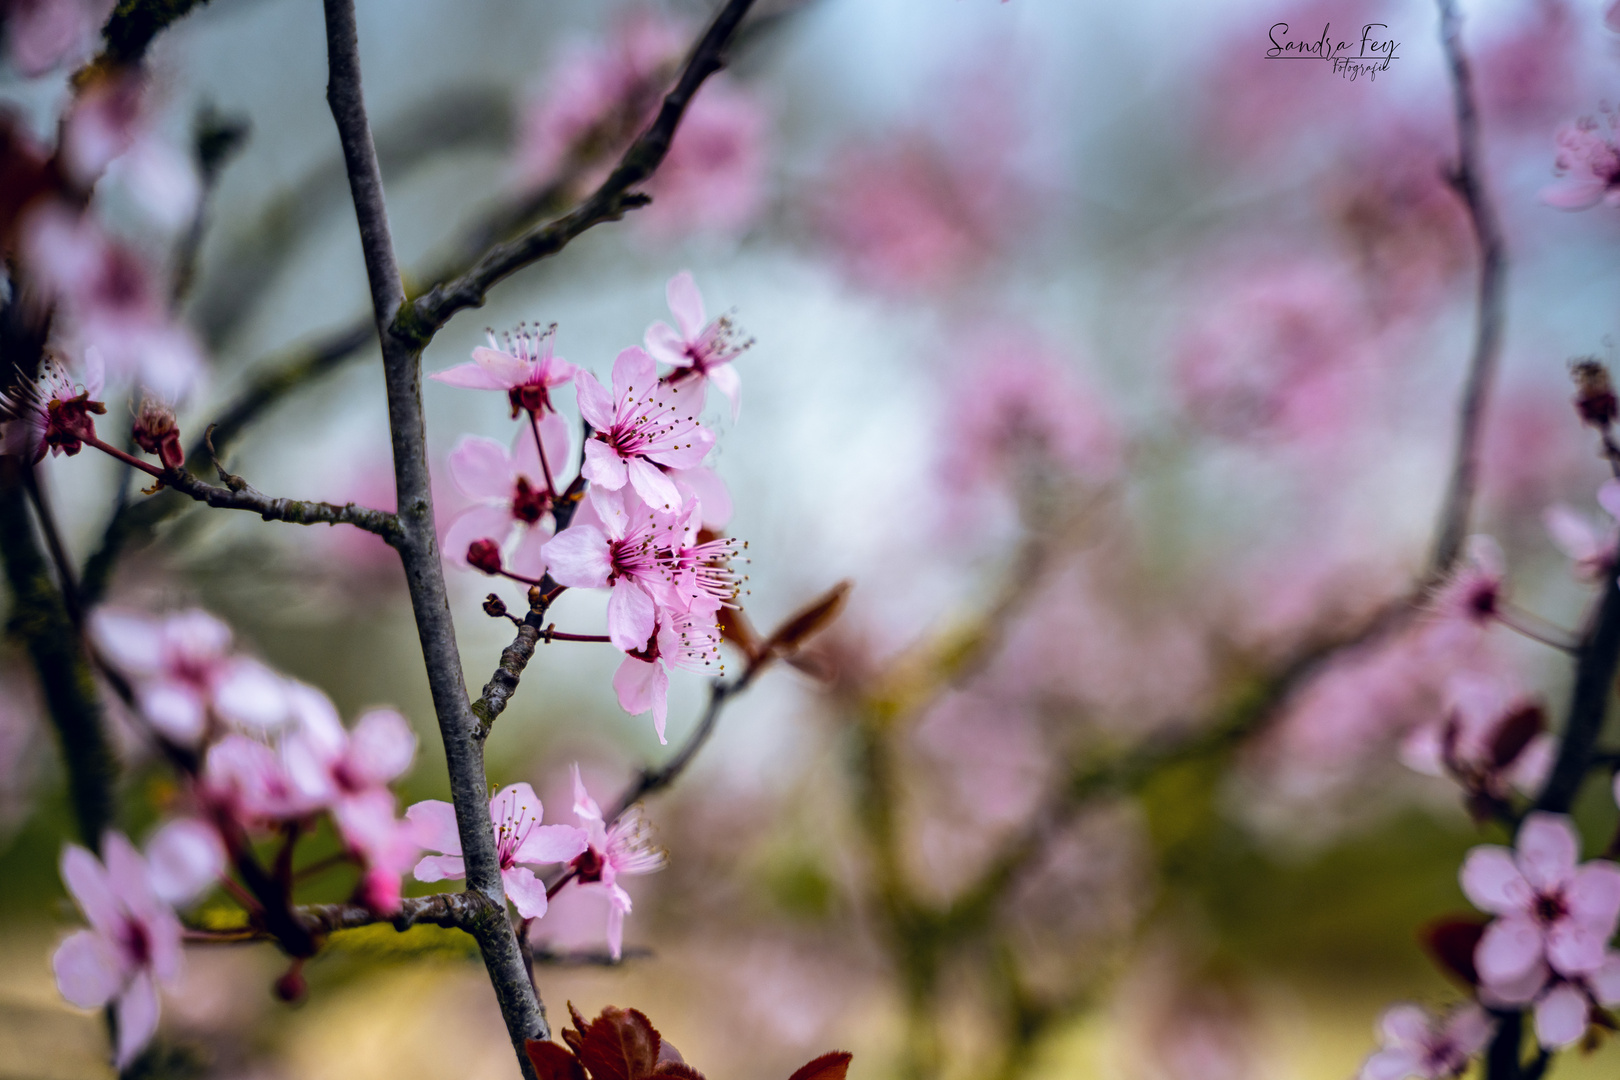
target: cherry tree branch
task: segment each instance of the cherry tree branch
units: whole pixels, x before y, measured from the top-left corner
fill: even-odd
[[[728,45],[755,0],[728,0],[695,46],[674,88],[669,92],[652,124],[626,151],[614,171],[583,203],[562,217],[489,249],[467,273],[436,286],[406,307],[394,321],[393,332],[407,339],[424,343],[458,311],[483,305],[488,289],[517,271],[562,250],[570,241],[596,225],[621,218],[627,211],[648,203],[648,196],[630,190],[648,180],[663,160],[687,108],[704,81],[722,67]]]
[[[329,72],[327,96],[343,150],[372,299],[374,321],[382,349],[396,484],[398,535],[394,543],[405,571],[426,671],[444,748],[469,889],[485,897],[493,911],[472,926],[516,1055],[526,1080],[534,1080],[534,1070],[523,1049],[527,1039],[549,1039],[550,1031],[540,1002],[530,982],[513,928],[505,916],[505,895],[488,807],[482,747],[466,690],[435,532],[421,393],[421,341],[409,342],[391,331],[405,298],[391,240],[381,178],[364,103],[353,0],[324,0]]]
[[[1459,152],[1447,178],[1465,206],[1481,253],[1478,287],[1475,339],[1460,406],[1453,465],[1437,529],[1430,565],[1431,578],[1444,574],[1459,557],[1468,532],[1470,513],[1477,486],[1481,438],[1489,396],[1495,379],[1503,334],[1506,254],[1500,226],[1486,189],[1479,123],[1470,66],[1461,44],[1460,21],[1454,0],[1438,0],[1442,42],[1452,83]]]

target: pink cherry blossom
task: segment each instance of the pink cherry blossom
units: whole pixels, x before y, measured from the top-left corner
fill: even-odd
[[[599,806],[586,790],[577,763],[572,766],[574,793],[574,812],[588,836],[588,847],[570,866],[581,886],[601,888],[609,898],[607,940],[613,959],[621,958],[624,916],[632,910],[632,899],[617,880],[622,876],[635,876],[656,872],[668,864],[667,852],[654,841],[639,804],[631,807],[609,826]]]
[[[203,355],[190,333],[171,319],[153,268],[132,250],[108,238],[88,216],[83,216],[60,204],[49,204],[29,214],[23,228],[23,247],[27,262],[49,294],[60,297],[76,339],[86,348],[98,348],[112,378],[131,378],[169,402],[185,399],[203,376]]]
[[[753,222],[764,202],[768,115],[757,97],[723,75],[706,81],[692,101],[663,162],[645,188],[654,201],[632,219],[644,231],[659,239],[668,239],[693,230],[735,236]]]
[[[1476,949],[1475,964],[1485,986],[1516,984],[1544,963],[1559,975],[1570,977],[1592,974],[1605,963],[1605,947],[1620,921],[1620,866],[1597,859],[1578,866],[1579,837],[1568,817],[1539,811],[1528,814],[1520,828],[1515,850],[1489,844],[1471,849],[1460,874],[1462,889],[1475,906],[1495,916]]]
[[[190,159],[161,137],[155,129],[153,111],[147,101],[147,80],[136,69],[125,69],[113,74],[98,76],[78,96],[64,124],[60,158],[66,175],[79,189],[89,191],[111,169],[108,179],[119,182],[154,223],[169,230],[191,221],[202,187]]]
[[[11,62],[23,75],[30,77],[41,75],[64,63],[77,63],[90,57],[94,51],[98,32],[116,6],[116,0],[9,0],[4,4],[6,44]]]
[[[1468,539],[1465,558],[1459,562],[1448,579],[1434,594],[1430,602],[1429,633],[1439,639],[1461,641],[1474,639],[1497,618],[1505,587],[1506,562],[1500,547],[1491,537],[1476,535]]]
[[[294,780],[280,754],[266,743],[239,733],[231,733],[208,747],[201,778],[202,789],[211,804],[246,828],[254,828],[305,815],[318,809]]]
[[[396,818],[396,803],[393,793],[385,788],[373,787],[349,797],[334,809],[334,817],[347,845],[362,861],[362,877],[357,891],[358,901],[383,914],[393,914],[399,910],[402,892],[402,877],[411,871],[422,850],[418,827],[407,819]]]
[[[546,544],[543,554],[554,581],[571,588],[610,588],[607,612],[607,633],[614,646],[628,653],[645,647],[653,635],[660,608],[681,607],[672,592],[673,568],[669,556],[676,528],[671,520],[653,512],[633,493],[591,487],[588,497],[600,526],[577,522]]]
[[[1617,547],[1620,543],[1620,532],[1613,519],[1599,527],[1584,515],[1565,504],[1560,503],[1548,508],[1544,515],[1544,524],[1555,544],[1573,560],[1575,575],[1582,580],[1597,581],[1601,578],[1614,559]],[[1602,485],[1597,494],[1598,502],[1611,518],[1620,520],[1620,481],[1610,479]]]
[[[611,397],[590,372],[581,372],[576,379],[580,414],[594,429],[593,437],[586,442],[583,473],[591,485],[616,492],[628,482],[649,506],[670,514],[682,506],[679,491],[659,466],[685,470],[700,465],[715,441],[713,433],[699,424],[695,415],[702,405],[699,394],[658,380],[655,361],[640,347],[623,349],[614,363]]]
[[[1511,789],[1532,794],[1543,783],[1553,763],[1557,740],[1540,730],[1544,722],[1539,705],[1522,691],[1516,682],[1501,675],[1464,671],[1452,675],[1445,687],[1446,704],[1440,717],[1413,730],[1401,746],[1401,759],[1410,769],[1434,776],[1449,776],[1462,782],[1473,795],[1496,801],[1506,800]]]
[[[501,790],[489,803],[505,891],[524,919],[538,919],[546,913],[546,887],[527,866],[569,862],[588,849],[586,832],[568,825],[541,825],[543,806],[528,783],[516,783]],[[461,843],[453,807],[448,802],[430,800],[413,804],[406,813],[421,847],[444,854],[424,857],[415,868],[416,879],[427,882],[465,877]]]
[[[105,865],[90,852],[72,843],[65,847],[61,861],[61,876],[91,927],[71,935],[57,948],[51,963],[62,996],[80,1008],[93,1009],[112,1003],[117,1014],[118,1040],[114,1060],[122,1071],[155,1034],[159,1015],[158,983],[172,984],[182,969],[182,927],[172,908],[154,891],[146,861],[123,834],[108,832],[103,839]]]
[[[651,709],[660,743],[665,744],[669,672],[676,668],[716,677],[724,674],[719,648],[722,637],[713,613],[665,610],[659,614],[656,630],[641,648],[628,652],[615,674],[613,684],[621,708],[630,715],[639,715]]]
[[[673,382],[700,387],[711,384],[730,400],[735,421],[740,405],[740,380],[731,362],[754,343],[752,339],[738,340],[739,332],[728,315],[707,322],[701,295],[690,272],[682,271],[670,279],[666,287],[667,300],[678,326],[678,330],[661,321],[655,322],[645,334],[646,351],[656,360],[681,370],[668,377]]]
[[[60,361],[48,354],[44,359],[37,379],[33,384],[23,383],[9,394],[0,390],[0,454],[26,457],[37,464],[47,453],[75,455],[83,448],[84,440],[95,436],[93,415],[104,415],[107,407],[99,400],[103,389],[103,368],[99,351],[91,349],[85,353],[85,381],[77,384]]]
[[[557,412],[550,398],[550,391],[573,380],[577,368],[554,354],[555,323],[540,332],[520,323],[515,332],[507,332],[499,343],[492,330],[488,332],[489,346],[474,348],[471,361],[429,376],[434,380],[451,386],[473,389],[504,390],[508,394],[514,418],[524,411],[535,417]],[[554,464],[560,467],[562,458]]]
[[[187,906],[207,891],[225,871],[226,852],[217,830],[210,824],[194,818],[178,818],[165,823],[148,839],[145,851],[148,868],[148,879],[154,893],[165,902],[178,909]]]
[[[1405,1080],[1412,1077],[1430,1080],[1459,1076],[1488,1043],[1495,1025],[1483,1008],[1471,1002],[1454,1009],[1446,1016],[1435,1016],[1421,1006],[1406,1004],[1390,1007],[1379,1020],[1379,1029],[1383,1047],[1365,1061],[1358,1080]]]
[[[373,710],[360,716],[352,731],[345,730],[331,701],[321,692],[301,683],[289,687],[297,724],[282,737],[281,753],[287,773],[307,804],[330,809],[337,828],[350,848],[360,853],[385,852],[384,862],[395,863],[400,859],[385,857],[395,850],[394,796],[387,786],[410,769],[418,740],[403,716],[390,709]]]
[[[552,535],[552,488],[532,429],[520,430],[509,452],[496,441],[480,436],[464,436],[449,457],[451,477],[462,493],[476,502],[451,520],[442,542],[446,557],[456,565],[466,566],[469,545],[486,538],[505,551],[505,563],[517,574],[538,580],[547,570],[543,548]],[[545,442],[545,461],[565,462],[568,458],[570,440],[567,422],[554,412],[538,422],[540,438]]]
[[[1560,127],[1556,135],[1557,151],[1554,168],[1560,180],[1541,189],[1540,198],[1546,204],[1563,210],[1584,210],[1601,203],[1607,206],[1620,206],[1620,149],[1614,137],[1616,119],[1613,113],[1606,113],[1602,124],[1590,115]]]
[[[1495,1008],[1516,1009],[1533,1006],[1537,1041],[1547,1049],[1560,1049],[1574,1043],[1585,1034],[1591,1022],[1593,1008],[1620,1004],[1620,953],[1605,951],[1602,963],[1591,973],[1566,977],[1555,974],[1543,963],[1536,963],[1525,975],[1506,983],[1482,984],[1479,997],[1484,1004]]]
[[[228,627],[204,611],[193,609],[159,617],[106,606],[93,613],[89,624],[92,638],[107,660],[132,680],[141,714],[161,735],[182,746],[195,746],[209,730],[211,718],[229,722],[251,731],[268,731],[287,719],[288,702],[285,681],[260,662],[231,652],[232,636]]]

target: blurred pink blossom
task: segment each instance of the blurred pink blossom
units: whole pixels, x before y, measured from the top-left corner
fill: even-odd
[[[1500,675],[1465,671],[1452,675],[1445,687],[1446,708],[1439,717],[1410,731],[1401,747],[1401,759],[1408,767],[1431,776],[1456,778],[1466,784],[1474,794],[1494,800],[1506,800],[1513,789],[1530,795],[1537,791],[1552,768],[1557,741],[1542,730],[1541,708],[1519,688],[1516,682]]]
[[[1580,838],[1568,817],[1534,810],[1520,826],[1515,850],[1489,844],[1471,849],[1459,875],[1463,890],[1473,905],[1495,916],[1476,948],[1475,963],[1485,989],[1512,997],[1512,988],[1544,982],[1548,969],[1568,978],[1596,973],[1608,960],[1606,946],[1620,922],[1620,866],[1599,859],[1578,865]]]
[[[609,826],[599,806],[586,790],[577,763],[572,768],[574,792],[574,812],[588,839],[587,849],[575,859],[570,867],[580,885],[605,892],[609,898],[607,941],[613,959],[621,958],[624,916],[632,910],[632,899],[618,882],[619,876],[636,876],[655,872],[667,865],[667,853],[654,841],[639,804],[630,807]]]
[[[129,1065],[156,1031],[159,1015],[158,983],[174,983],[182,968],[182,927],[172,908],[154,891],[146,860],[122,834],[109,832],[102,838],[105,864],[79,845],[65,845],[61,861],[61,876],[92,928],[71,934],[56,950],[51,963],[62,996],[80,1008],[94,1009],[112,1003],[117,1016],[118,1034],[115,1061],[120,1071]]]
[[[1563,108],[1576,91],[1579,56],[1577,52],[1580,26],[1567,0],[1536,0],[1522,7],[1519,17],[1507,32],[1485,43],[1474,65],[1478,75],[1478,93],[1488,121],[1525,126],[1539,123]]]
[[[1620,206],[1620,146],[1616,145],[1614,134],[1617,119],[1613,113],[1606,113],[1603,123],[1589,115],[1560,127],[1556,135],[1557,151],[1553,166],[1560,180],[1541,189],[1540,197],[1547,205],[1566,210],[1584,210],[1602,203],[1609,207]]]
[[[502,789],[490,801],[490,815],[496,831],[496,841],[505,893],[525,920],[543,917],[547,906],[546,887],[528,866],[567,862],[587,850],[586,832],[568,825],[540,825],[544,808],[529,783],[517,783]],[[411,805],[406,814],[421,847],[444,854],[424,856],[414,869],[417,880],[428,882],[465,877],[461,842],[453,806],[440,800],[428,800]]]
[[[156,271],[130,249],[107,237],[93,221],[60,204],[48,204],[31,212],[23,227],[23,248],[27,263],[50,293],[60,298],[69,315],[77,341],[86,349],[99,349],[111,378],[134,380],[168,402],[183,401],[202,378],[204,367],[202,352],[188,330],[172,320],[158,288]]]
[[[1601,486],[1597,494],[1597,501],[1613,520],[1600,525],[1566,504],[1556,504],[1545,510],[1544,523],[1554,543],[1573,561],[1576,576],[1583,581],[1599,581],[1615,558],[1617,544],[1620,544],[1620,530],[1616,526],[1616,520],[1620,520],[1620,481],[1610,479]]]
[[[81,190],[90,191],[116,161],[117,178],[155,225],[172,230],[190,221],[201,195],[201,183],[189,158],[161,137],[155,129],[146,80],[136,69],[129,69],[94,79],[78,96],[64,123],[60,157],[66,176]]]
[[[726,77],[707,80],[690,105],[662,164],[644,188],[654,201],[632,219],[654,238],[667,239],[692,230],[735,236],[743,232],[756,219],[765,201],[768,114],[757,98]]]
[[[11,63],[24,75],[30,77],[41,75],[64,63],[77,63],[90,58],[94,50],[100,28],[116,7],[116,0],[6,0],[3,5],[5,38]]]
[[[177,908],[185,908],[213,886],[225,869],[226,852],[217,830],[210,824],[194,818],[178,818],[166,822],[148,839],[145,852],[148,868],[148,879],[154,893],[165,902]]]
[[[1426,1080],[1440,1080],[1461,1075],[1474,1057],[1484,1049],[1494,1031],[1495,1023],[1479,1005],[1469,1002],[1437,1017],[1421,1006],[1409,1004],[1396,1005],[1385,1011],[1378,1024],[1382,1048],[1370,1056],[1359,1073],[1359,1080],[1406,1080],[1412,1076]]]
[[[0,391],[0,454],[27,458],[37,465],[47,453],[75,455],[82,450],[85,439],[96,437],[93,416],[105,414],[105,405],[100,399],[104,388],[103,369],[99,352],[90,348],[84,358],[85,381],[77,384],[59,359],[47,354],[42,360],[38,377],[32,384],[24,383],[10,393]]]
[[[182,746],[194,746],[209,732],[213,718],[251,731],[266,732],[286,722],[289,706],[285,681],[259,661],[232,652],[232,633],[224,623],[198,608],[158,617],[115,607],[102,607],[90,616],[90,635],[105,658],[132,681],[141,714],[160,735]]]

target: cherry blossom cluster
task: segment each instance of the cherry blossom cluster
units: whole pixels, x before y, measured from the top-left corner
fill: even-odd
[[[732,565],[740,545],[716,534],[732,514],[729,493],[705,462],[717,439],[699,418],[710,385],[727,398],[734,418],[740,403],[740,383],[732,361],[750,345],[727,315],[710,321],[691,273],[681,272],[669,281],[666,294],[677,325],[657,321],[646,332],[644,345],[621,350],[613,365],[609,387],[554,354],[555,327],[538,332],[526,326],[473,352],[472,360],[431,377],[452,386],[506,393],[514,417],[525,420],[510,448],[484,436],[464,436],[449,456],[449,475],[472,504],[449,523],[443,545],[452,562],[533,586],[547,604],[567,588],[607,590],[606,637],[625,656],[613,681],[621,708],[635,716],[651,711],[660,741],[664,741],[669,673],[675,669],[719,675],[720,612],[735,605],[740,581]],[[556,394],[572,384],[585,433],[577,475],[564,482],[572,444],[568,423],[557,410]],[[582,638],[548,631],[554,641]]]

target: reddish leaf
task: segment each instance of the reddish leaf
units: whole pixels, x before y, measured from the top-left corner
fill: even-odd
[[[548,1041],[530,1039],[525,1041],[525,1051],[534,1068],[539,1080],[585,1080],[585,1074],[580,1063],[573,1053],[563,1047]]]
[[[1530,742],[1546,728],[1545,714],[1539,704],[1532,703],[1521,707],[1501,722],[1494,734],[1491,744],[1492,765],[1499,770],[1505,768],[1515,761]]]
[[[637,1010],[608,1006],[582,1032],[582,1044],[578,1051],[578,1056],[593,1080],[643,1080],[657,1068],[661,1037],[645,1016]]]
[[[852,1054],[848,1052],[834,1051],[820,1056],[799,1069],[791,1076],[789,1080],[844,1080],[849,1066],[852,1060]]]
[[[567,1004],[573,1026],[571,1029],[564,1029],[561,1034],[564,1041],[577,1055],[583,1044],[583,1032],[587,1025],[583,1018],[569,1000]]]
[[[650,1076],[657,1078],[667,1078],[667,1080],[705,1080],[704,1075],[683,1062],[669,1061],[661,1061]]]
[[[776,629],[766,644],[766,649],[789,654],[835,619],[840,612],[852,586],[852,581],[844,580],[837,584],[816,600],[791,616]]]
[[[1479,980],[1474,963],[1474,953],[1484,933],[1485,922],[1479,919],[1464,917],[1453,917],[1439,920],[1428,925],[1421,934],[1424,945],[1441,970],[1455,977],[1470,987],[1477,985]]]

